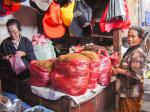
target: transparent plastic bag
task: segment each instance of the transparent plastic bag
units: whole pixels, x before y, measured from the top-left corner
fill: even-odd
[[[13,71],[17,74],[18,74],[26,70],[26,67],[22,59],[17,55],[14,55],[10,57],[9,60],[10,63]]]

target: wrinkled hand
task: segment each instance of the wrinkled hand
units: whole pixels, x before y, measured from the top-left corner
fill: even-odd
[[[113,68],[112,71],[114,75],[118,75],[119,74],[121,69],[119,68]]]
[[[15,55],[12,54],[8,55],[7,55],[2,58],[4,59],[8,59],[6,60],[11,59],[9,58]]]
[[[16,51],[16,55],[19,55],[17,56],[22,57],[26,55],[26,53],[22,51]]]

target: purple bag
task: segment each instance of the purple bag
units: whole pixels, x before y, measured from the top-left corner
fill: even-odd
[[[17,55],[13,55],[15,56],[11,56],[9,60],[13,71],[17,74],[18,74],[26,70],[26,67],[24,63],[21,58]]]

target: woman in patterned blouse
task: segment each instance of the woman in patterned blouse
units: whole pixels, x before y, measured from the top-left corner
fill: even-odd
[[[124,54],[119,67],[114,68],[113,71],[117,76],[117,78],[115,86],[116,96],[115,100],[116,100],[115,112],[140,112],[141,108],[141,104],[143,92],[143,70],[145,66],[145,59],[146,59],[143,51],[141,47],[141,44],[144,39],[144,35],[143,37],[144,31],[139,27],[130,27],[128,33],[128,43],[130,47],[129,48]]]

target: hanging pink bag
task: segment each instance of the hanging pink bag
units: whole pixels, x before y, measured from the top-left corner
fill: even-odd
[[[10,57],[9,60],[13,71],[17,74],[18,74],[26,70],[26,67],[24,63],[21,58],[17,55],[14,55]]]
[[[106,50],[99,50],[98,53],[100,60],[100,69],[99,67],[100,74],[98,79],[98,83],[99,83],[104,86],[105,86],[109,85],[111,76],[111,71],[112,67],[110,58]]]

